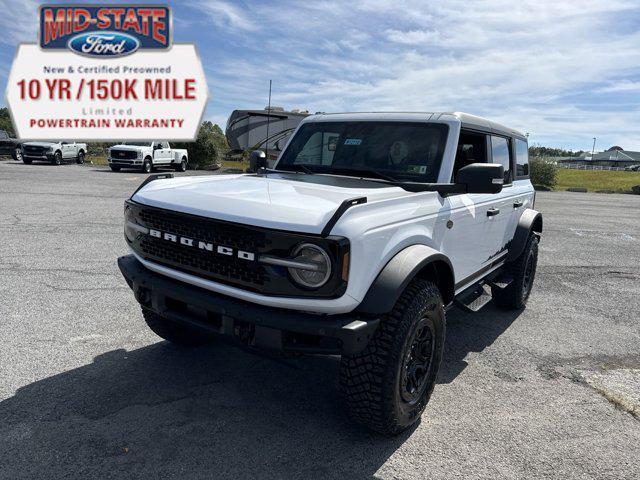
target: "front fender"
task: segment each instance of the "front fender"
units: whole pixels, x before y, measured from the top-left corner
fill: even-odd
[[[425,245],[412,245],[399,252],[387,263],[369,289],[363,300],[355,310],[362,313],[380,315],[390,312],[398,299],[409,283],[417,276],[424,274],[432,276],[440,288],[444,304],[448,304],[453,298],[454,292],[454,278],[452,265],[448,257],[439,251]]]

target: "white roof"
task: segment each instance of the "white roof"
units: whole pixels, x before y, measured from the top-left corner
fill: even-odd
[[[475,128],[492,131],[496,133],[519,136],[524,138],[524,135],[518,131],[481,117],[461,112],[354,112],[350,113],[346,112],[344,113],[319,113],[306,118],[303,122],[332,121],[415,121],[421,122],[450,121],[458,121],[465,127]]]

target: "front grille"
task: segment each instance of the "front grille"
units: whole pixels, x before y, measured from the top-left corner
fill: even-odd
[[[219,220],[152,207],[127,200],[125,218],[151,230],[147,233],[138,233],[127,239],[132,249],[143,258],[157,264],[217,282],[272,296],[336,298],[346,291],[346,281],[341,278],[342,262],[349,249],[349,241],[341,237],[326,237],[281,231]],[[326,250],[331,258],[334,267],[331,279],[318,290],[309,290],[293,283],[285,267],[265,264],[258,261],[260,254],[288,258],[299,244],[313,242]],[[218,246],[230,250],[232,254],[228,255],[218,252]],[[200,241],[211,246],[211,250],[199,248]],[[180,242],[186,238],[193,242],[192,246]],[[164,234],[170,234],[174,239],[167,239]],[[249,254],[250,261],[244,253]]]
[[[45,153],[48,149],[46,147],[34,146],[27,146],[29,145],[25,146],[24,147],[25,152],[30,153],[41,155]]]
[[[173,243],[146,235],[139,242],[142,253],[147,257],[170,266],[178,266],[193,273],[213,279],[255,287],[262,287],[267,279],[265,267],[257,262],[240,259],[235,256],[227,256],[208,251]],[[202,218],[175,214],[148,208],[142,208],[139,213],[140,222],[146,227],[199,241],[211,243],[216,247],[221,246],[256,254],[267,246],[267,242],[264,233],[245,227]]]
[[[116,150],[112,149],[110,152],[111,157],[115,159],[136,159],[137,157],[137,153],[136,151],[124,150]]]

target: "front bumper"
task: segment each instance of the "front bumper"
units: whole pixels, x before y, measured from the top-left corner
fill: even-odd
[[[123,167],[135,165],[138,166],[142,165],[142,159],[124,159],[110,158],[110,156],[107,160],[110,165],[121,166],[125,166]]]
[[[292,352],[354,355],[364,349],[378,325],[380,319],[360,316],[356,314],[330,315],[314,314],[259,305],[212,292],[177,281],[148,270],[132,254],[118,258],[118,265],[125,279],[133,291],[136,299],[143,308],[149,309],[170,320],[211,332],[233,336],[251,345],[271,349]]]
[[[23,152],[23,158],[25,158],[33,160],[38,160],[49,161],[53,160],[55,156],[53,153],[47,154],[39,154]]]

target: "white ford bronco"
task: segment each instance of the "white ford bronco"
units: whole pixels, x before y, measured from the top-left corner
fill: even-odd
[[[59,165],[66,161],[74,161],[79,164],[83,164],[85,160],[87,149],[87,144],[69,141],[61,141],[57,142],[26,142],[22,144],[22,159],[24,164],[31,164],[34,160],[50,162],[55,165]]]
[[[188,164],[188,153],[186,149],[173,149],[167,141],[147,141],[145,142],[133,142],[125,143],[113,146],[108,149],[108,162],[112,171],[117,172],[124,168],[132,168],[140,170],[146,173],[150,173],[154,167],[159,166],[171,167],[178,171],[186,171]]]
[[[125,237],[132,254],[118,259],[119,267],[139,303],[148,326],[162,338],[180,345],[197,345],[209,342],[214,334],[225,334],[251,346],[290,352],[341,355],[340,382],[350,415],[356,420],[383,434],[397,434],[420,418],[434,387],[443,353],[446,309],[454,305],[475,312],[492,299],[500,307],[518,309],[526,304],[535,276],[542,216],[533,209],[535,196],[528,174],[527,139],[521,133],[476,116],[460,113],[364,113],[360,114],[319,114],[304,119],[285,147],[273,169],[267,169],[263,152],[251,154],[255,173],[174,178],[149,177],[125,204]]]

